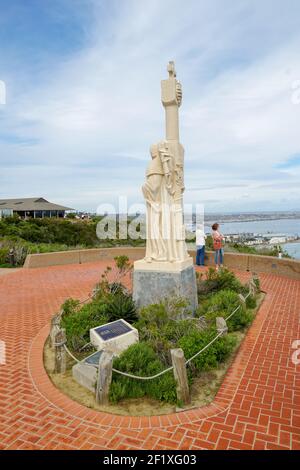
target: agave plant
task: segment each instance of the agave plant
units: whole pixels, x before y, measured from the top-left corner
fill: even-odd
[[[110,297],[110,301],[107,303],[106,312],[110,319],[110,322],[121,318],[131,323],[137,320],[136,307],[131,295],[127,295],[122,292],[123,291],[119,291]]]

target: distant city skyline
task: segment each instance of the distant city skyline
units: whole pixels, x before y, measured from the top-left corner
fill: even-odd
[[[204,204],[206,213],[255,212],[294,210],[300,209],[300,64],[299,60],[300,38],[299,24],[300,4],[297,0],[257,0],[227,1],[225,9],[223,0],[166,0],[162,1],[114,0],[0,0],[0,165],[0,198],[42,197],[81,210],[95,212],[101,203],[116,204],[119,196],[126,196],[130,205],[143,203],[141,187],[148,162],[150,144],[164,138],[164,111],[160,101],[160,80],[166,77],[166,67],[169,60],[175,61],[179,79],[183,86],[183,102],[180,112],[181,141],[185,149],[185,203]]]

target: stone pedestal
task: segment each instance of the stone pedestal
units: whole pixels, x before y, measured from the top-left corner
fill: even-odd
[[[169,298],[181,298],[187,300],[187,311],[194,313],[198,305],[196,279],[193,263],[191,258],[181,262],[176,262],[172,263],[166,262],[154,262],[148,263],[144,260],[134,262],[133,281],[133,297],[138,308],[159,302]]]

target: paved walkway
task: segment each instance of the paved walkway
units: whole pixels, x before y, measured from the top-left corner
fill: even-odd
[[[0,268],[0,276],[10,274],[17,271],[21,270],[23,268]]]
[[[0,365],[0,449],[134,449],[138,448],[155,449],[300,449],[300,365],[294,365],[291,359],[293,353],[292,342],[300,338],[300,281],[268,275],[261,275],[262,288],[267,292],[267,296],[236,357],[213,403],[203,408],[159,417],[121,417],[90,410],[72,401],[56,389],[49,380],[43,368],[42,357],[42,345],[48,333],[49,319],[67,297],[85,298],[100,276],[100,272],[106,264],[95,263],[28,270],[22,270],[0,278],[0,339],[6,343],[6,365]]]

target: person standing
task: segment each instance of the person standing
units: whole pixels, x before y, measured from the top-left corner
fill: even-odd
[[[219,267],[223,267],[223,261],[224,255],[222,243],[223,243],[224,237],[219,230],[219,224],[215,222],[212,226],[212,230],[213,246],[215,253],[215,260],[216,270],[220,269],[219,268]]]
[[[199,226],[196,230],[196,265],[199,266],[204,266],[205,256],[205,241],[206,237],[204,231],[203,226]]]

